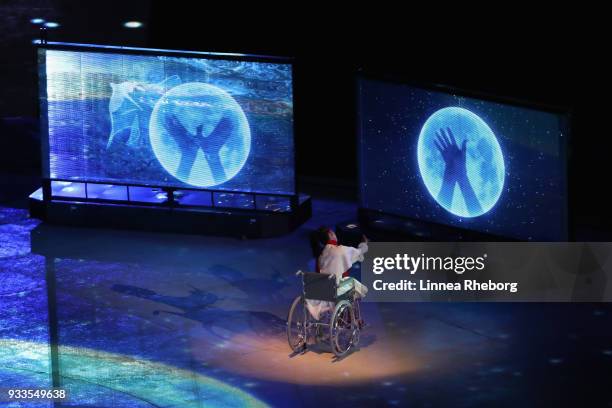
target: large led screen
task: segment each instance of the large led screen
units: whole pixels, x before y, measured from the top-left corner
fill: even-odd
[[[237,191],[294,194],[294,179],[292,68],[290,64],[278,62],[163,55],[140,55],[112,52],[41,49],[39,56],[40,66],[42,114],[48,125],[48,141],[44,150],[46,176],[55,179],[98,181],[102,182],[215,189]]]
[[[494,235],[526,240],[554,241],[567,239],[566,154],[568,131],[567,117],[562,114],[416,87],[400,83],[364,78],[359,79],[360,161],[360,207],[424,221],[444,224]]]

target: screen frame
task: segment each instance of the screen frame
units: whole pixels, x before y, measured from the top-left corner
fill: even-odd
[[[448,94],[516,107],[559,115],[565,122],[567,132],[565,139],[560,145],[560,158],[563,167],[562,171],[565,181],[562,186],[564,198],[564,221],[563,231],[564,235],[558,242],[574,240],[573,215],[570,206],[570,195],[571,142],[573,126],[573,118],[572,109],[565,106],[548,104],[511,97],[495,95],[472,89],[466,89],[443,84],[439,84],[411,79],[396,75],[374,73],[360,68],[354,78],[356,100],[355,105],[355,114],[357,137],[358,188],[357,194],[358,204],[358,214],[373,213],[416,222],[426,225],[431,225],[444,228],[450,231],[462,232],[484,238],[489,237],[493,240],[504,239],[510,241],[525,240],[509,235],[488,233],[473,229],[463,228],[440,222],[418,219],[402,214],[369,208],[363,205],[363,199],[362,188],[364,180],[364,167],[361,162],[364,158],[362,138],[363,136],[361,114],[362,110],[361,99],[361,85],[364,80],[386,83],[415,88],[419,90],[436,92]]]
[[[49,174],[50,166],[48,154],[49,150],[49,137],[47,95],[47,81],[46,74],[40,68],[42,56],[46,57],[46,51],[50,50],[98,53],[103,54],[113,54],[147,56],[158,56],[215,60],[223,60],[283,64],[290,66],[291,74],[292,120],[293,169],[293,193],[271,193],[237,190],[221,190],[229,193],[242,193],[272,196],[292,197],[297,204],[298,190],[298,181],[296,163],[297,159],[296,146],[295,103],[295,61],[293,57],[235,53],[208,52],[204,51],[163,49],[93,44],[61,42],[50,42],[35,40],[34,42],[37,67],[38,91],[38,101],[37,105],[40,128],[41,142],[42,169],[45,174]],[[181,189],[216,192],[221,191],[215,188],[204,188],[181,186],[177,184],[176,186],[159,186],[160,188]],[[51,199],[50,188],[43,188],[43,196],[45,200]],[[133,186],[143,185],[157,187],[157,184],[150,184],[126,183]],[[43,180],[51,182],[51,178],[43,175]],[[127,184],[125,183],[108,181],[111,184]],[[94,180],[81,179],[85,182],[97,182]],[[43,183],[44,186],[51,183]]]

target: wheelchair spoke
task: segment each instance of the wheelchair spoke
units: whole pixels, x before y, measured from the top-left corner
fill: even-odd
[[[331,341],[332,349],[337,357],[340,357],[346,354],[354,344],[355,339],[358,339],[358,331],[354,317],[352,304],[346,301],[342,301],[337,307],[332,322]]]
[[[303,299],[299,296],[293,301],[287,320],[287,337],[289,345],[294,352],[302,350],[306,345],[306,329],[308,325],[306,312]]]

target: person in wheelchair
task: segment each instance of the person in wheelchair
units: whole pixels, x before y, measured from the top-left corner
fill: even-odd
[[[354,263],[363,261],[364,254],[368,251],[367,237],[363,236],[363,241],[359,244],[357,248],[338,244],[336,233],[331,228],[325,227],[321,227],[315,231],[311,237],[311,244],[316,261],[316,271],[323,274],[335,275],[337,289],[339,297],[352,290],[354,291],[354,300],[357,301],[367,295],[368,288],[356,279],[350,276],[350,269]],[[306,299],[306,305],[307,309],[314,319],[319,320],[324,313],[332,310],[335,306],[333,302]],[[363,326],[363,321],[360,316],[356,316],[359,326]]]

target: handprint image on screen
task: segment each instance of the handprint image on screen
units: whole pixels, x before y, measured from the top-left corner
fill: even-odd
[[[83,51],[39,50],[42,83],[41,100],[45,108],[49,137],[46,158],[46,177],[60,179],[198,188],[210,188],[233,191],[294,194],[294,179],[292,71],[290,64],[264,61],[249,61]]]
[[[477,115],[466,109],[455,107],[447,107],[437,111],[428,118],[420,132],[417,151],[419,168],[422,179],[431,195],[444,209],[455,215],[463,217],[477,217],[491,210],[502,194],[505,175],[504,161],[500,145],[490,127]]]
[[[564,114],[463,96],[448,92],[426,89],[396,82],[364,78],[359,78],[360,207],[417,220],[442,224],[504,237],[526,240],[556,241],[567,239],[566,155],[567,119]]]

